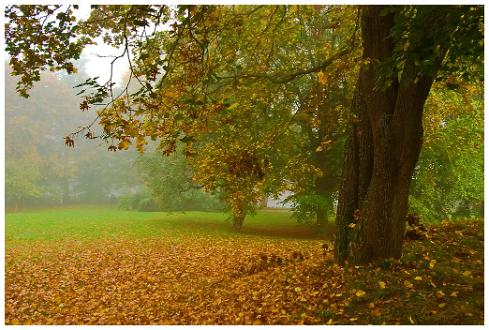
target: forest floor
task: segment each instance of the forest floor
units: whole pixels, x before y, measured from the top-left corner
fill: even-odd
[[[447,222],[428,226],[428,240],[405,242],[404,255],[400,261],[385,261],[373,265],[340,267],[334,264],[332,252],[323,253],[322,242],[310,227],[296,224],[287,212],[261,211],[253,218],[247,219],[243,233],[232,232],[226,215],[218,213],[192,212],[180,214],[124,212],[112,209],[67,209],[6,214],[6,245],[5,314],[6,324],[484,324],[483,221]]]

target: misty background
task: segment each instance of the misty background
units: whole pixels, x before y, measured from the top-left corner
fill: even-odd
[[[81,100],[73,86],[89,77],[82,70],[79,74],[70,76],[46,72],[32,90],[31,96],[27,99],[20,97],[15,90],[16,78],[10,75],[10,68],[5,64],[6,75],[5,82],[6,196],[6,209],[13,209],[29,206],[63,205],[77,203],[103,204],[116,203],[119,197],[141,189],[143,183],[133,168],[137,155],[135,151],[121,152],[108,152],[106,143],[98,139],[88,140],[78,137],[75,149],[65,146],[64,137],[78,128],[86,125],[95,119],[96,113],[92,110],[88,112],[80,112],[79,105]],[[85,59],[81,59],[78,68],[83,69]]]

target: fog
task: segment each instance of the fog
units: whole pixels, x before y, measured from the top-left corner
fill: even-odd
[[[41,81],[35,84],[28,99],[20,97],[16,92],[16,78],[11,76],[9,67],[6,63],[5,89],[6,187],[6,208],[12,210],[29,207],[79,204],[99,204],[116,203],[119,197],[141,189],[142,183],[134,167],[134,161],[138,154],[133,150],[117,152],[108,152],[108,143],[100,139],[89,140],[83,137],[83,133],[76,136],[74,149],[64,144],[64,137],[81,127],[90,124],[96,117],[95,108],[83,113],[79,108],[80,98],[73,86],[85,80],[87,76],[84,71],[70,76],[48,72],[42,74]],[[95,124],[93,132],[96,136],[100,133],[100,129]],[[78,63],[77,67],[83,70],[87,63]]]

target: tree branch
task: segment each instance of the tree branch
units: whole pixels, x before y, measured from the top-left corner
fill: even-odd
[[[244,78],[267,79],[271,81],[271,82],[280,84],[287,83],[293,80],[302,76],[317,72],[323,70],[332,64],[336,60],[341,58],[349,53],[352,48],[348,47],[343,49],[336,53],[317,65],[307,69],[298,70],[293,72],[285,72],[266,74],[247,74],[227,76],[218,76],[219,79],[235,79]]]

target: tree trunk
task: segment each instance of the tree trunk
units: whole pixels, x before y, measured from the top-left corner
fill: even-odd
[[[241,212],[233,212],[233,227],[236,231],[240,231],[244,222],[245,217],[245,213],[240,211]]]
[[[394,14],[381,15],[382,6],[368,6],[362,8],[362,16],[363,58],[370,63],[361,67],[352,106],[356,120],[346,145],[336,222],[336,259],[341,265],[350,258],[354,263],[363,264],[378,259],[393,257],[400,258],[402,251],[402,243],[405,227],[405,219],[408,209],[408,199],[410,183],[422,144],[422,117],[424,104],[432,84],[433,78],[420,75],[413,59],[406,60],[399,80],[396,73],[389,77],[384,77],[379,86],[379,71],[383,62],[392,56],[395,44],[389,36],[394,23]]]
[[[326,226],[328,222],[327,211],[326,206],[322,206],[324,207],[318,207],[316,211],[316,224],[321,227],[325,227]]]

